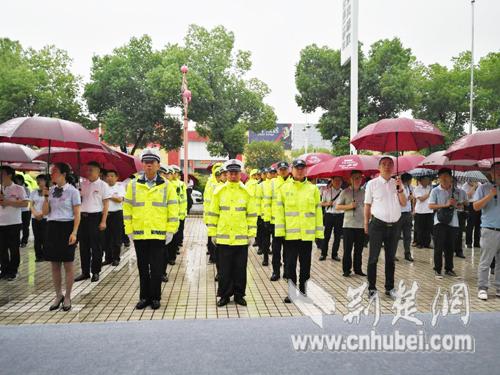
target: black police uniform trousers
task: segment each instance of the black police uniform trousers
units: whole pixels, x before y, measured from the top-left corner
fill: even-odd
[[[430,247],[432,232],[433,234],[433,227],[434,213],[427,213],[423,214],[415,213],[415,231],[416,229],[415,241],[417,246],[426,247]]]
[[[234,295],[236,297],[244,297],[246,288],[247,278],[248,245],[237,246],[223,245],[217,245],[219,273],[218,290],[218,296],[222,298],[229,298]]]
[[[179,228],[177,232],[175,233],[174,238],[176,241],[177,249],[183,246],[184,234],[185,219],[181,219],[183,220],[179,220]]]
[[[44,250],[47,239],[47,220],[45,219],[40,220],[32,219],[32,226],[34,238],[34,243],[35,257],[39,260],[44,259]]]
[[[344,251],[342,259],[342,265],[344,273],[350,273],[352,267],[356,273],[362,272],[362,252],[364,247],[365,237],[364,228],[349,228],[343,227],[343,235]],[[354,255],[353,252],[353,247],[354,249]]]
[[[281,250],[283,247],[283,255],[284,273],[286,276],[287,256],[287,252],[285,247],[283,246],[284,242],[284,237],[279,237],[273,236],[272,243],[272,261],[273,273],[280,275],[281,263]]]
[[[263,235],[265,230],[264,226],[264,222],[261,217],[262,216],[258,216],[257,223],[257,228],[256,243],[259,249],[260,248],[262,247],[262,243]]]
[[[467,212],[463,211],[457,211],[459,226],[457,234],[455,237],[454,250],[455,254],[460,255],[458,254],[463,254],[463,232],[465,231],[467,218]]]
[[[164,250],[165,240],[148,239],[146,240],[134,240],[134,245],[136,253],[140,284],[140,299],[148,301],[161,299],[161,292],[163,256]]]
[[[105,233],[105,260],[109,262],[120,261],[120,256],[122,241],[122,234],[124,225],[123,218],[123,210],[117,210],[119,211],[108,212],[106,228]]]
[[[369,286],[369,290],[376,290],[377,266],[378,260],[382,245],[384,246],[385,264],[385,290],[388,291],[394,289],[395,257],[398,239],[398,223],[387,223],[374,217],[373,217],[369,224],[369,255],[367,271],[367,275]]]
[[[21,244],[22,244],[26,245],[28,241],[29,237],[29,230],[31,218],[31,211],[27,210],[29,211],[22,211],[22,233]]]
[[[16,224],[14,225],[8,225],[0,226],[0,274],[7,276],[16,276],[20,262],[20,238],[21,224]]]
[[[264,261],[268,261],[270,250],[271,243],[271,239],[274,238],[274,225],[269,222],[264,222],[264,227],[265,229],[263,235],[261,252],[263,253]]]
[[[480,235],[481,227],[480,229],[481,221],[481,211],[474,211],[472,203],[467,206],[468,211],[468,215],[466,227],[466,242],[467,246],[480,247]]]
[[[100,273],[102,265],[102,247],[104,232],[99,230],[99,223],[101,222],[102,212],[95,213],[82,213],[80,225],[78,231],[78,235],[82,274],[85,275],[96,274]]]
[[[304,294],[306,294],[306,282],[310,277],[311,261],[312,245],[312,241],[292,240],[285,240],[284,244],[287,254],[287,267],[286,272],[288,279],[297,285],[297,259],[300,263],[299,278],[299,290]]]
[[[445,271],[453,271],[454,266],[453,262],[454,250],[454,245],[455,239],[458,234],[458,228],[451,226],[447,224],[439,223],[434,226],[434,270],[441,273],[443,265],[443,255],[445,260],[445,266],[444,264]]]
[[[401,212],[401,217],[398,223],[398,231],[397,238],[398,244],[402,234],[403,241],[404,255],[407,256],[411,255],[412,230],[413,220],[411,212]]]
[[[213,241],[212,237],[208,237],[207,243],[207,247],[209,254],[209,260],[214,263],[216,263],[217,258],[216,257],[216,250],[217,248]]]
[[[323,217],[324,227],[324,238],[322,242],[321,253],[322,256],[327,256],[329,243],[331,236],[333,231],[334,238],[332,248],[332,257],[338,256],[338,252],[340,245],[341,238],[343,230],[343,223],[344,213],[334,214],[325,212]]]

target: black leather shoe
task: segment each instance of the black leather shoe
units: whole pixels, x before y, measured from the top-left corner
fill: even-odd
[[[263,251],[259,248],[257,252],[258,255],[262,255],[263,253]]]
[[[408,262],[413,262],[414,260],[412,256],[410,255],[405,255],[405,260],[410,261]]]
[[[357,275],[362,276],[368,276],[362,271],[358,271],[354,273]]]
[[[221,297],[217,303],[217,306],[220,307],[222,307],[226,305],[230,302],[230,298],[226,297],[222,298]]]
[[[82,274],[78,276],[73,280],[76,282],[82,281],[90,278],[90,275],[89,275]]]
[[[319,259],[319,261],[323,261],[326,260],[326,256],[322,255],[321,255]]]
[[[394,259],[394,261],[399,261],[398,257],[395,256]]]
[[[169,281],[168,274],[167,276],[166,274],[162,276],[162,282],[166,282],[165,283]]]
[[[280,276],[278,274],[274,273],[273,273],[270,279],[270,281],[275,281],[279,280]]]
[[[291,300],[288,296],[284,298],[284,303],[287,303],[288,304],[293,302]]]
[[[104,260],[106,261],[102,262],[102,266],[104,266],[109,265],[113,263],[111,260]]]
[[[336,261],[340,262],[341,260],[341,258],[337,256],[332,256],[332,258],[335,262]]]
[[[65,305],[63,302],[62,306],[62,310],[66,312],[70,311],[72,307],[71,300],[69,305]]]
[[[95,273],[92,275],[91,282],[95,282],[99,281],[99,273]]]
[[[170,266],[171,264],[172,266],[176,264],[175,260],[171,260],[168,262]]]
[[[145,308],[150,305],[150,302],[146,300],[142,299],[136,304],[135,308],[141,310]]]
[[[343,275],[345,277],[350,277],[351,273],[350,275],[350,272],[344,272]]]
[[[161,305],[159,300],[152,300],[151,303],[151,307],[154,311],[155,310],[159,309]]]
[[[119,265],[120,261],[118,260],[116,260],[112,262],[112,266],[114,266],[115,267]]]
[[[59,308],[64,301],[64,296],[62,296],[57,304],[50,305],[49,310],[49,311],[53,311],[59,309]]]
[[[219,276],[217,273],[214,278],[214,281],[218,282],[219,280]]]
[[[265,259],[262,263],[263,266],[268,266],[269,264],[270,263],[266,260]]]
[[[235,297],[235,303],[242,306],[247,306],[247,304],[246,300],[242,297]]]
[[[180,255],[180,251],[178,248],[176,251],[177,256],[178,255]]]
[[[464,254],[463,253],[459,253],[455,255],[458,257],[464,259],[466,258]]]

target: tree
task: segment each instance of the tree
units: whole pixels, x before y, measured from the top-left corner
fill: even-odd
[[[139,148],[150,142],[157,143],[167,150],[179,148],[182,141],[182,128],[179,119],[166,114],[165,107],[168,103],[163,98],[156,95],[152,75],[161,62],[161,53],[153,50],[151,38],[147,35],[140,38],[132,38],[127,45],[115,49],[111,55],[94,56],[91,71],[91,80],[85,87],[84,97],[87,101],[89,109],[103,125],[104,131],[104,140],[109,143],[119,145],[123,148],[132,144],[131,155]],[[176,88],[179,92],[180,85]]]
[[[189,67],[189,86],[193,98],[190,105],[189,118],[197,123],[196,129],[201,135],[209,138],[208,149],[211,155],[234,158],[238,154],[242,153],[247,142],[246,131],[251,130],[258,132],[275,128],[276,118],[273,109],[263,101],[269,90],[266,84],[255,78],[246,78],[251,66],[251,55],[249,51],[234,50],[234,34],[221,26],[208,30],[199,26],[191,25],[184,41],[184,46],[174,45],[167,45],[161,54],[161,63],[150,76],[154,84],[156,96],[173,106],[180,106],[181,100],[179,89],[181,82],[180,67],[185,64]]]
[[[244,154],[246,167],[251,168],[261,168],[268,167],[272,164],[286,159],[285,158],[283,144],[280,142],[259,141],[250,143],[245,146]]]
[[[477,115],[474,116],[473,123],[480,130],[495,129],[500,128],[500,52],[493,52],[480,59],[476,73],[476,84],[475,106]]]
[[[40,115],[40,116],[55,117],[79,122],[89,126],[89,121],[80,99],[80,77],[74,75],[70,72],[71,60],[66,52],[53,46],[47,46],[38,51],[34,49],[24,49],[19,42],[5,38],[0,40],[0,122],[16,117]]]

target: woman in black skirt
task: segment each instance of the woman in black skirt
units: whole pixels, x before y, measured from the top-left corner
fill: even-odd
[[[45,248],[47,225],[47,219],[42,212],[44,199],[43,190],[49,186],[49,175],[41,174],[36,177],[36,180],[39,188],[30,192],[30,201],[32,221],[32,226],[34,237],[34,246],[36,259],[35,262],[40,262],[45,260],[44,248]]]
[[[80,211],[81,199],[78,190],[70,184],[70,167],[64,163],[57,163],[52,167],[51,174],[51,180],[54,184],[50,189],[44,188],[44,201],[42,211],[43,215],[47,215],[47,222],[48,228],[45,257],[52,265],[52,276],[56,297],[49,309],[50,311],[58,309],[61,305],[64,311],[69,311],[71,308],[71,292],[73,284],[74,276],[73,262],[77,238],[77,234],[80,221]],[[61,271],[62,265],[64,265],[65,275],[65,294],[62,293],[62,278]]]

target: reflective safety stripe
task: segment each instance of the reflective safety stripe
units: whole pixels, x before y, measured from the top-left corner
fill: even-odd
[[[257,226],[248,226],[249,229],[257,229]]]
[[[296,228],[292,229],[288,229],[287,228],[286,233],[300,233],[300,228]]]
[[[246,211],[246,207],[235,207],[235,211]]]
[[[248,214],[247,217],[257,217],[257,213],[250,213],[252,214]]]
[[[230,207],[228,206],[220,206],[219,209],[222,210],[230,210]]]
[[[167,203],[165,202],[166,203],[160,202],[152,202],[152,206],[159,207],[167,207]]]
[[[285,212],[285,216],[299,216],[299,212],[295,211],[293,212]]]
[[[132,200],[125,198],[123,200],[124,203],[132,204]]]
[[[315,230],[306,230],[306,232],[305,230],[306,234],[315,234]]]
[[[142,207],[146,204],[143,202],[132,202],[132,206],[135,207]]]
[[[212,201],[208,199],[205,199],[204,202],[209,203]]]
[[[208,222],[207,227],[218,227],[216,226],[218,225],[209,223]]]
[[[283,202],[282,201],[278,201],[274,203],[279,206],[283,206]]]
[[[132,220],[132,216],[130,215],[124,215],[123,218],[125,220]]]
[[[246,235],[235,235],[235,240],[248,239],[248,236]]]
[[[168,218],[168,222],[178,222],[179,220],[180,219],[175,217],[173,218]]]
[[[143,235],[144,233],[144,231],[140,230],[136,231],[133,231],[133,234],[136,235]]]
[[[321,208],[322,206],[320,202],[317,206],[317,207]]]
[[[311,212],[307,212],[303,215],[306,217],[315,217],[316,214]]]
[[[167,204],[176,204],[179,202],[176,200],[169,200],[168,199]]]
[[[155,230],[151,230],[151,234],[164,235],[166,235],[167,232],[165,231]]]
[[[285,225],[283,224],[275,224],[275,229],[284,229],[285,227]]]
[[[272,199],[272,196],[264,196],[261,198],[266,199]]]
[[[219,234],[221,235],[217,235],[216,238],[221,239],[229,239],[230,237],[229,235],[223,234]]]
[[[264,204],[263,207],[271,207],[271,204]]]
[[[219,217],[219,214],[215,213],[211,211],[208,211],[207,214],[208,216],[212,216]]]
[[[324,226],[318,226],[317,228],[316,226],[316,231],[324,231]]]

